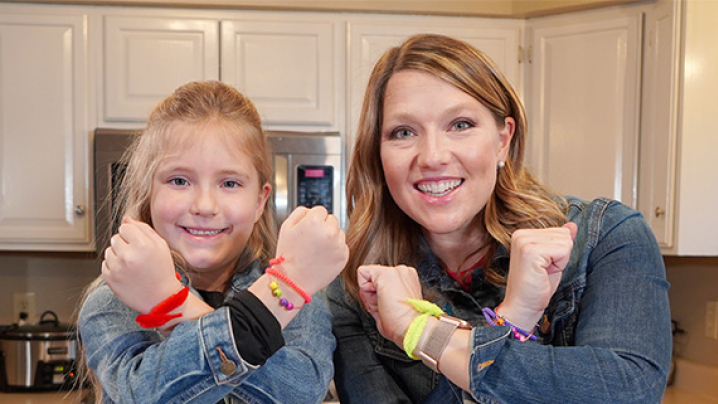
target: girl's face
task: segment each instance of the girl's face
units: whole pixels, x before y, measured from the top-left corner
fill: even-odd
[[[515,120],[506,117],[504,127],[499,127],[490,111],[474,98],[446,82],[427,73],[414,70],[403,70],[393,75],[387,85],[383,109],[382,139],[380,149],[381,159],[388,188],[397,205],[410,217],[423,227],[430,242],[436,237],[469,235],[476,226],[469,226],[486,204],[495,186],[498,161],[506,161]]]
[[[186,262],[190,273],[201,274],[203,283],[226,279],[232,272],[240,254],[245,247],[255,224],[260,218],[271,189],[269,184],[259,184],[258,174],[249,155],[226,139],[232,136],[225,127],[216,123],[203,124],[177,124],[172,129],[172,137],[178,140],[168,154],[159,164],[153,178],[150,205],[151,218],[154,229],[165,239],[171,248],[180,253]]]

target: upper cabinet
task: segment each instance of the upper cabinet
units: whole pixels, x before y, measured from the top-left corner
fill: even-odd
[[[190,81],[219,79],[219,31],[217,21],[195,17],[153,17],[120,14],[104,16],[102,21],[104,38],[102,49],[103,102],[101,102],[103,122],[109,125],[125,122],[133,123],[135,127],[146,121],[148,115],[155,105],[170,94],[175,88]]]
[[[268,127],[278,129],[296,128],[305,130],[309,127],[318,130],[340,130],[339,124],[343,118],[344,69],[344,36],[341,25],[326,16],[307,15],[300,19],[289,15],[263,13],[256,15],[242,14],[240,19],[222,20],[221,74],[222,80],[236,87],[253,101]]]
[[[713,214],[718,197],[718,160],[714,157],[718,146],[718,130],[715,121],[718,111],[715,95],[718,91],[718,53],[715,48],[718,38],[715,23],[718,19],[718,2],[693,0],[679,1],[660,0],[647,13],[644,58],[644,76],[641,145],[641,187],[639,195],[639,207],[653,229],[665,253],[673,255],[718,255],[718,215]]]
[[[102,126],[121,126],[128,121],[133,128],[142,124],[153,107],[179,86],[192,80],[220,80],[235,86],[254,102],[266,127],[272,129],[339,130],[343,89],[343,36],[340,25],[332,20],[332,16],[306,14],[301,19],[292,14],[259,12],[188,13],[184,10],[133,10],[107,13],[103,19],[103,117]]]
[[[521,42],[521,32],[524,25],[524,20],[498,20],[471,18],[427,17],[411,16],[358,16],[350,19],[348,26],[349,47],[348,64],[348,106],[347,133],[348,155],[350,155],[354,137],[357,127],[365,90],[372,70],[376,62],[387,49],[399,45],[410,35],[421,33],[436,33],[452,36],[470,43],[488,55],[498,66],[520,94],[522,90],[522,78],[519,62],[519,53]]]
[[[527,106],[530,126],[527,151],[529,164],[542,181],[560,193],[591,199],[602,196],[619,200],[630,206],[636,207],[641,75],[640,77],[642,17],[640,10],[611,9],[570,15],[529,20],[527,28],[531,52],[529,101]]]
[[[91,250],[92,224],[89,180],[89,73],[87,47],[87,15],[72,8],[48,8],[2,5],[0,9],[0,250]]]

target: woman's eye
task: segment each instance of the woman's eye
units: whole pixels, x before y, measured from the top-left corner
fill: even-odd
[[[399,128],[391,132],[390,137],[392,139],[398,139],[407,138],[413,136],[413,132],[409,129],[405,128]]]
[[[176,186],[184,186],[188,184],[188,181],[182,178],[173,178],[169,180],[169,183]]]
[[[461,120],[461,121],[454,122],[452,125],[452,129],[455,130],[460,131],[468,129],[474,126],[471,122],[465,120]]]

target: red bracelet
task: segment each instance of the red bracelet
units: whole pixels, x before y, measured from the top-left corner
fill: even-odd
[[[274,266],[280,264],[284,261],[284,257],[280,256],[279,258],[269,260],[270,267],[266,269],[266,273],[273,276],[277,278],[286,284],[298,293],[304,300],[305,304],[311,303],[311,296],[295,283],[285,275],[277,270]]]
[[[145,314],[140,314],[136,317],[136,321],[142,328],[153,328],[163,326],[169,321],[175,318],[181,317],[182,313],[168,314],[183,304],[186,300],[188,296],[189,290],[189,286],[184,286],[181,290],[170,296],[153,307],[149,313]],[[177,274],[178,280],[179,278],[179,274]]]

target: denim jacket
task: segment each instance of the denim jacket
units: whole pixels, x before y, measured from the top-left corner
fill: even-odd
[[[577,224],[578,229],[569,263],[563,272],[561,281],[546,310],[538,342],[522,342],[513,338],[507,326],[487,327],[480,308],[495,307],[503,300],[504,290],[484,283],[481,267],[473,272],[470,292],[465,291],[446,275],[435,257],[424,242],[424,257],[416,267],[427,298],[436,302],[449,314],[467,320],[477,326],[471,331],[470,392],[463,392],[463,401],[489,404],[538,403],[601,403],[660,403],[665,388],[671,353],[670,314],[664,265],[656,240],[640,213],[618,202],[602,199],[589,202],[569,197],[568,220]],[[327,291],[334,320],[333,328],[338,344],[335,354],[336,384],[343,404],[422,403],[441,378],[419,361],[412,360],[397,346],[380,335],[372,318],[347,296],[340,281],[335,281]],[[492,262],[501,268],[508,269],[509,253],[500,248]]]
[[[196,320],[180,323],[166,339],[157,330],[140,328],[135,322],[136,312],[126,307],[104,283],[92,292],[81,309],[78,325],[88,365],[97,376],[103,389],[104,403],[178,404],[183,403],[214,404],[226,397],[252,404],[281,403],[320,403],[325,396],[333,374],[332,355],[336,343],[331,332],[331,318],[325,297],[318,292],[282,332],[286,345],[269,358],[262,367],[250,365],[240,357],[235,345],[228,307],[222,307]],[[226,298],[249,287],[264,272],[259,264],[255,263],[234,276]],[[232,366],[221,366],[227,359],[237,367],[232,373]]]

